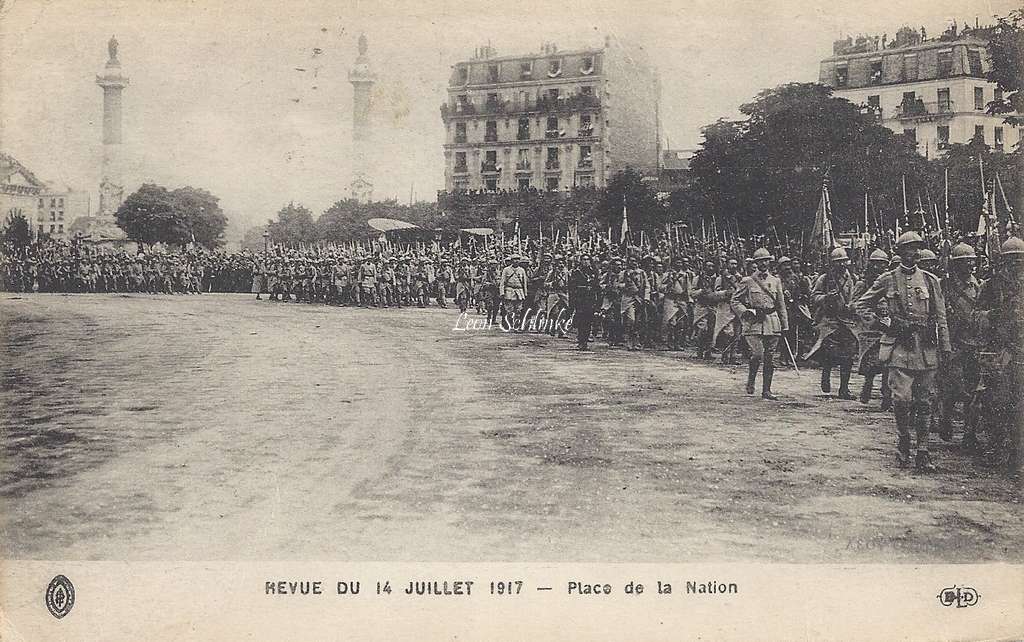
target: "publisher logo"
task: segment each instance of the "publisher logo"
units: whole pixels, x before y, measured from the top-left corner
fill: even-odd
[[[942,589],[937,596],[940,603],[944,606],[954,606],[958,608],[963,608],[973,606],[978,603],[980,596],[976,590],[970,587],[960,587],[954,586]]]
[[[74,604],[75,598],[74,588],[70,580],[63,575],[57,575],[52,579],[47,588],[45,598],[47,608],[54,617],[60,619],[67,615],[71,610]]]

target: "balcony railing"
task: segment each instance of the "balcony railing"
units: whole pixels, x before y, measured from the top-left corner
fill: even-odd
[[[516,136],[517,140],[530,140],[530,133],[529,129],[519,129]]]
[[[560,130],[554,129],[546,129],[545,132],[545,138],[551,139],[554,138],[558,138],[562,136]]]
[[[590,137],[594,136],[594,126],[588,126],[586,127],[580,127],[578,130],[578,137]]]
[[[494,132],[488,132],[485,134],[484,141],[487,142],[497,142],[498,138],[496,131]]]
[[[484,162],[481,166],[481,173],[495,173],[499,171],[498,167],[496,163],[492,163]]]
[[[579,159],[577,167],[581,169],[589,169],[593,168],[593,160],[589,157]]]
[[[467,138],[466,134],[462,133],[464,134],[456,134],[454,138],[454,142],[457,143],[465,143],[467,142]]]
[[[446,103],[442,104],[441,109],[442,118],[445,119],[456,116],[470,116],[478,113],[475,105],[469,101],[464,103],[457,103],[453,106],[450,106]]]
[[[470,102],[460,103],[450,106],[445,102],[441,107],[442,117],[446,118],[462,116],[470,116],[482,113],[504,115],[551,112],[576,111],[600,108],[601,104],[600,99],[595,94],[574,94],[557,98],[542,96],[534,100],[520,101],[489,101],[479,108]]]
[[[560,160],[548,160],[545,164],[545,170],[560,170]]]
[[[529,171],[533,168],[529,161],[518,161],[515,166],[516,171]]]
[[[468,165],[455,165],[453,168],[453,173],[462,174],[468,173]]]
[[[939,118],[947,118],[952,116],[955,111],[955,105],[953,101],[946,101],[926,102],[918,99],[914,101],[906,101],[896,107],[895,114],[896,118],[903,120],[925,120]]]

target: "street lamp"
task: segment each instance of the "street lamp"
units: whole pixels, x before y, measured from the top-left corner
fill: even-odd
[[[263,234],[264,244],[264,256],[266,260],[268,253],[269,231],[265,229]]]

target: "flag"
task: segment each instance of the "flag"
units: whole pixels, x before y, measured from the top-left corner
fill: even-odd
[[[821,194],[815,216],[812,232],[812,247],[816,247],[820,252],[825,253],[830,252],[836,245],[831,220],[831,215],[830,200],[827,185],[827,181],[823,181]]]
[[[624,242],[626,239],[629,231],[627,210],[624,197],[623,206],[623,215],[620,234],[620,243]]]

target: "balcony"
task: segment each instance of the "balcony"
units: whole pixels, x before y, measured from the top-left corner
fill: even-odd
[[[481,164],[481,173],[496,173],[500,171],[499,167],[496,162],[486,162],[486,161]]]
[[[454,143],[458,144],[467,142],[467,137],[465,133],[461,133],[463,134],[456,134],[454,137]]]
[[[453,106],[449,106],[447,102],[441,105],[441,111],[442,119],[445,120],[454,117],[476,115],[478,112],[476,106],[469,102],[462,103],[457,103]]]
[[[953,101],[946,101],[926,102],[919,99],[914,101],[906,101],[896,107],[895,113],[895,117],[900,120],[926,121],[951,118],[955,111],[955,105]]]
[[[577,133],[578,137],[593,137],[595,129],[592,125],[590,126],[580,127]]]
[[[530,132],[528,128],[526,129],[519,129],[517,132],[516,140],[523,141],[530,140]]]
[[[487,132],[484,138],[484,142],[498,142],[498,137],[496,132]]]
[[[468,165],[455,165],[453,168],[453,173],[458,174],[468,174]]]
[[[579,160],[577,166],[578,169],[593,169],[593,159],[590,157],[584,157]]]
[[[532,164],[528,161],[518,161],[515,166],[516,171],[525,172],[532,171]]]
[[[547,160],[545,164],[545,171],[555,171],[560,170],[560,160]]]

